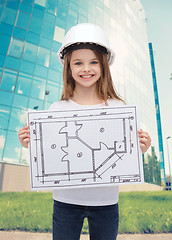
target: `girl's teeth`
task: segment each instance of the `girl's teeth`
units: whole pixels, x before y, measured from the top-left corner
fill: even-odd
[[[93,76],[94,75],[91,75],[87,76],[80,76],[83,78],[89,78]]]

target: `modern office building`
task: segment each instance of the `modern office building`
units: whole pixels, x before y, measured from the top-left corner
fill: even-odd
[[[0,3],[0,157],[1,165],[0,172],[2,181],[5,174],[5,169],[3,164],[7,164],[14,166],[28,165],[28,153],[26,149],[22,148],[18,140],[17,131],[26,124],[26,111],[33,109],[38,110],[47,109],[51,103],[60,99],[62,88],[62,67],[59,62],[56,54],[61,44],[67,30],[78,23],[87,22],[94,23],[102,27],[108,35],[110,42],[116,53],[115,63],[112,65],[111,70],[114,83],[120,95],[125,99],[128,104],[139,104],[141,127],[150,133],[152,139],[152,143],[156,148],[158,145],[158,137],[156,125],[156,114],[153,95],[153,87],[151,75],[151,69],[144,11],[142,6],[139,0],[62,0],[1,0]]]

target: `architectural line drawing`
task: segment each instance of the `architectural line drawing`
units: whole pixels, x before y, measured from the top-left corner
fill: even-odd
[[[80,110],[58,111],[32,111],[27,113],[28,124],[30,129],[30,144],[29,148],[30,156],[31,187],[33,190],[52,189],[62,187],[86,187],[108,185],[113,185],[137,183],[143,183],[143,170],[141,153],[137,136],[138,122],[137,110],[136,106],[124,106],[120,107],[93,108]]]

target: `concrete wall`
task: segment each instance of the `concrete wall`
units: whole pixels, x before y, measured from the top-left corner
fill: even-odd
[[[0,191],[4,192],[8,192],[12,191],[15,192],[30,191],[30,177],[29,166],[22,165],[18,165],[7,163],[0,162]],[[120,192],[139,191],[163,191],[162,187],[156,185],[145,183],[144,184],[140,184],[124,185],[119,187],[120,191]]]
[[[6,163],[1,162],[0,165],[0,191],[5,192],[9,192],[13,191],[15,192],[30,191],[30,177],[29,166],[22,165],[18,165]]]

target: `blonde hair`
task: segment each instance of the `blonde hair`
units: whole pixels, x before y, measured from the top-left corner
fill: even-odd
[[[96,56],[99,62],[101,71],[101,76],[97,82],[96,89],[97,94],[100,99],[104,100],[106,105],[108,105],[107,100],[110,99],[115,99],[120,100],[124,102],[124,101],[119,95],[115,89],[112,79],[108,62],[107,57],[106,55],[99,52],[95,50],[92,50]],[[72,74],[70,67],[71,53],[69,53],[69,54],[65,56],[64,62],[63,75],[63,89],[62,93],[61,100],[69,100],[73,95],[73,94],[75,87],[75,80],[73,79]]]

